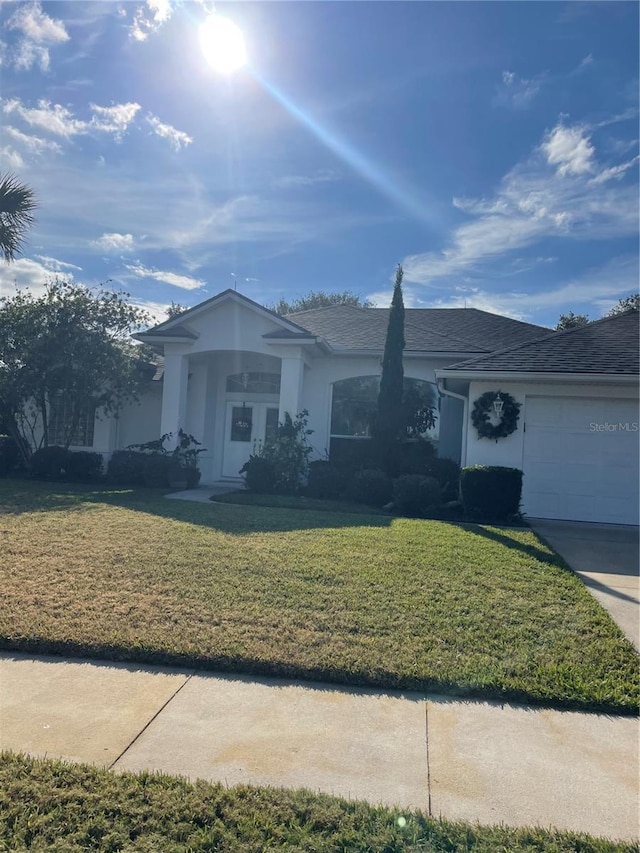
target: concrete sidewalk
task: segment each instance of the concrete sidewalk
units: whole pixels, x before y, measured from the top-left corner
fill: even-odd
[[[638,838],[638,719],[536,709],[493,702],[457,701],[442,697],[336,688],[326,685],[175,670],[162,668],[2,653],[0,657],[0,748],[94,763],[119,771],[148,769],[229,783],[248,783],[310,788],[346,797],[422,810],[431,815],[491,824],[552,826],[626,840]]]

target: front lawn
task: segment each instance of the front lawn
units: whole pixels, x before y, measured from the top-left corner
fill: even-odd
[[[465,853],[545,853],[637,853],[637,845],[610,842],[581,834],[538,829],[475,826],[427,818],[422,813],[389,809],[308,792],[241,786],[231,788],[204,782],[191,783],[176,777],[148,773],[119,775],[84,765],[69,765],[58,761],[38,760],[6,753],[0,755],[0,849],[14,853],[56,851],[60,853],[115,853],[212,853],[258,853],[267,849],[303,853],[370,853],[400,853],[406,851]]]
[[[0,645],[5,648],[201,666],[212,669],[302,677],[344,683],[515,699],[560,706],[634,714],[638,704],[638,670],[635,650],[578,580],[531,531],[362,515],[170,501],[155,493],[2,480],[0,484],[0,561],[4,594],[0,606]]]

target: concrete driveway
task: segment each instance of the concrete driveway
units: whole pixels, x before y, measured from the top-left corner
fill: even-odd
[[[528,519],[535,532],[553,548],[582,580],[593,595],[611,615],[630,641],[640,650],[639,587],[639,527],[537,519]]]

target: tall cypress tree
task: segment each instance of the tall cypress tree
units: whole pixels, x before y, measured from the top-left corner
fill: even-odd
[[[404,331],[404,307],[402,289],[403,271],[402,266],[398,264],[390,311],[382,365],[382,371],[377,406],[377,415],[375,429],[375,437],[382,447],[399,438],[403,422],[403,351],[405,346]]]

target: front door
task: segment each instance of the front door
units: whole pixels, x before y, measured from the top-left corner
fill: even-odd
[[[266,442],[274,437],[278,426],[278,406],[261,402],[248,402],[244,403],[228,402],[226,412],[224,453],[222,473],[224,477],[238,478],[240,470],[251,454],[256,452]]]

